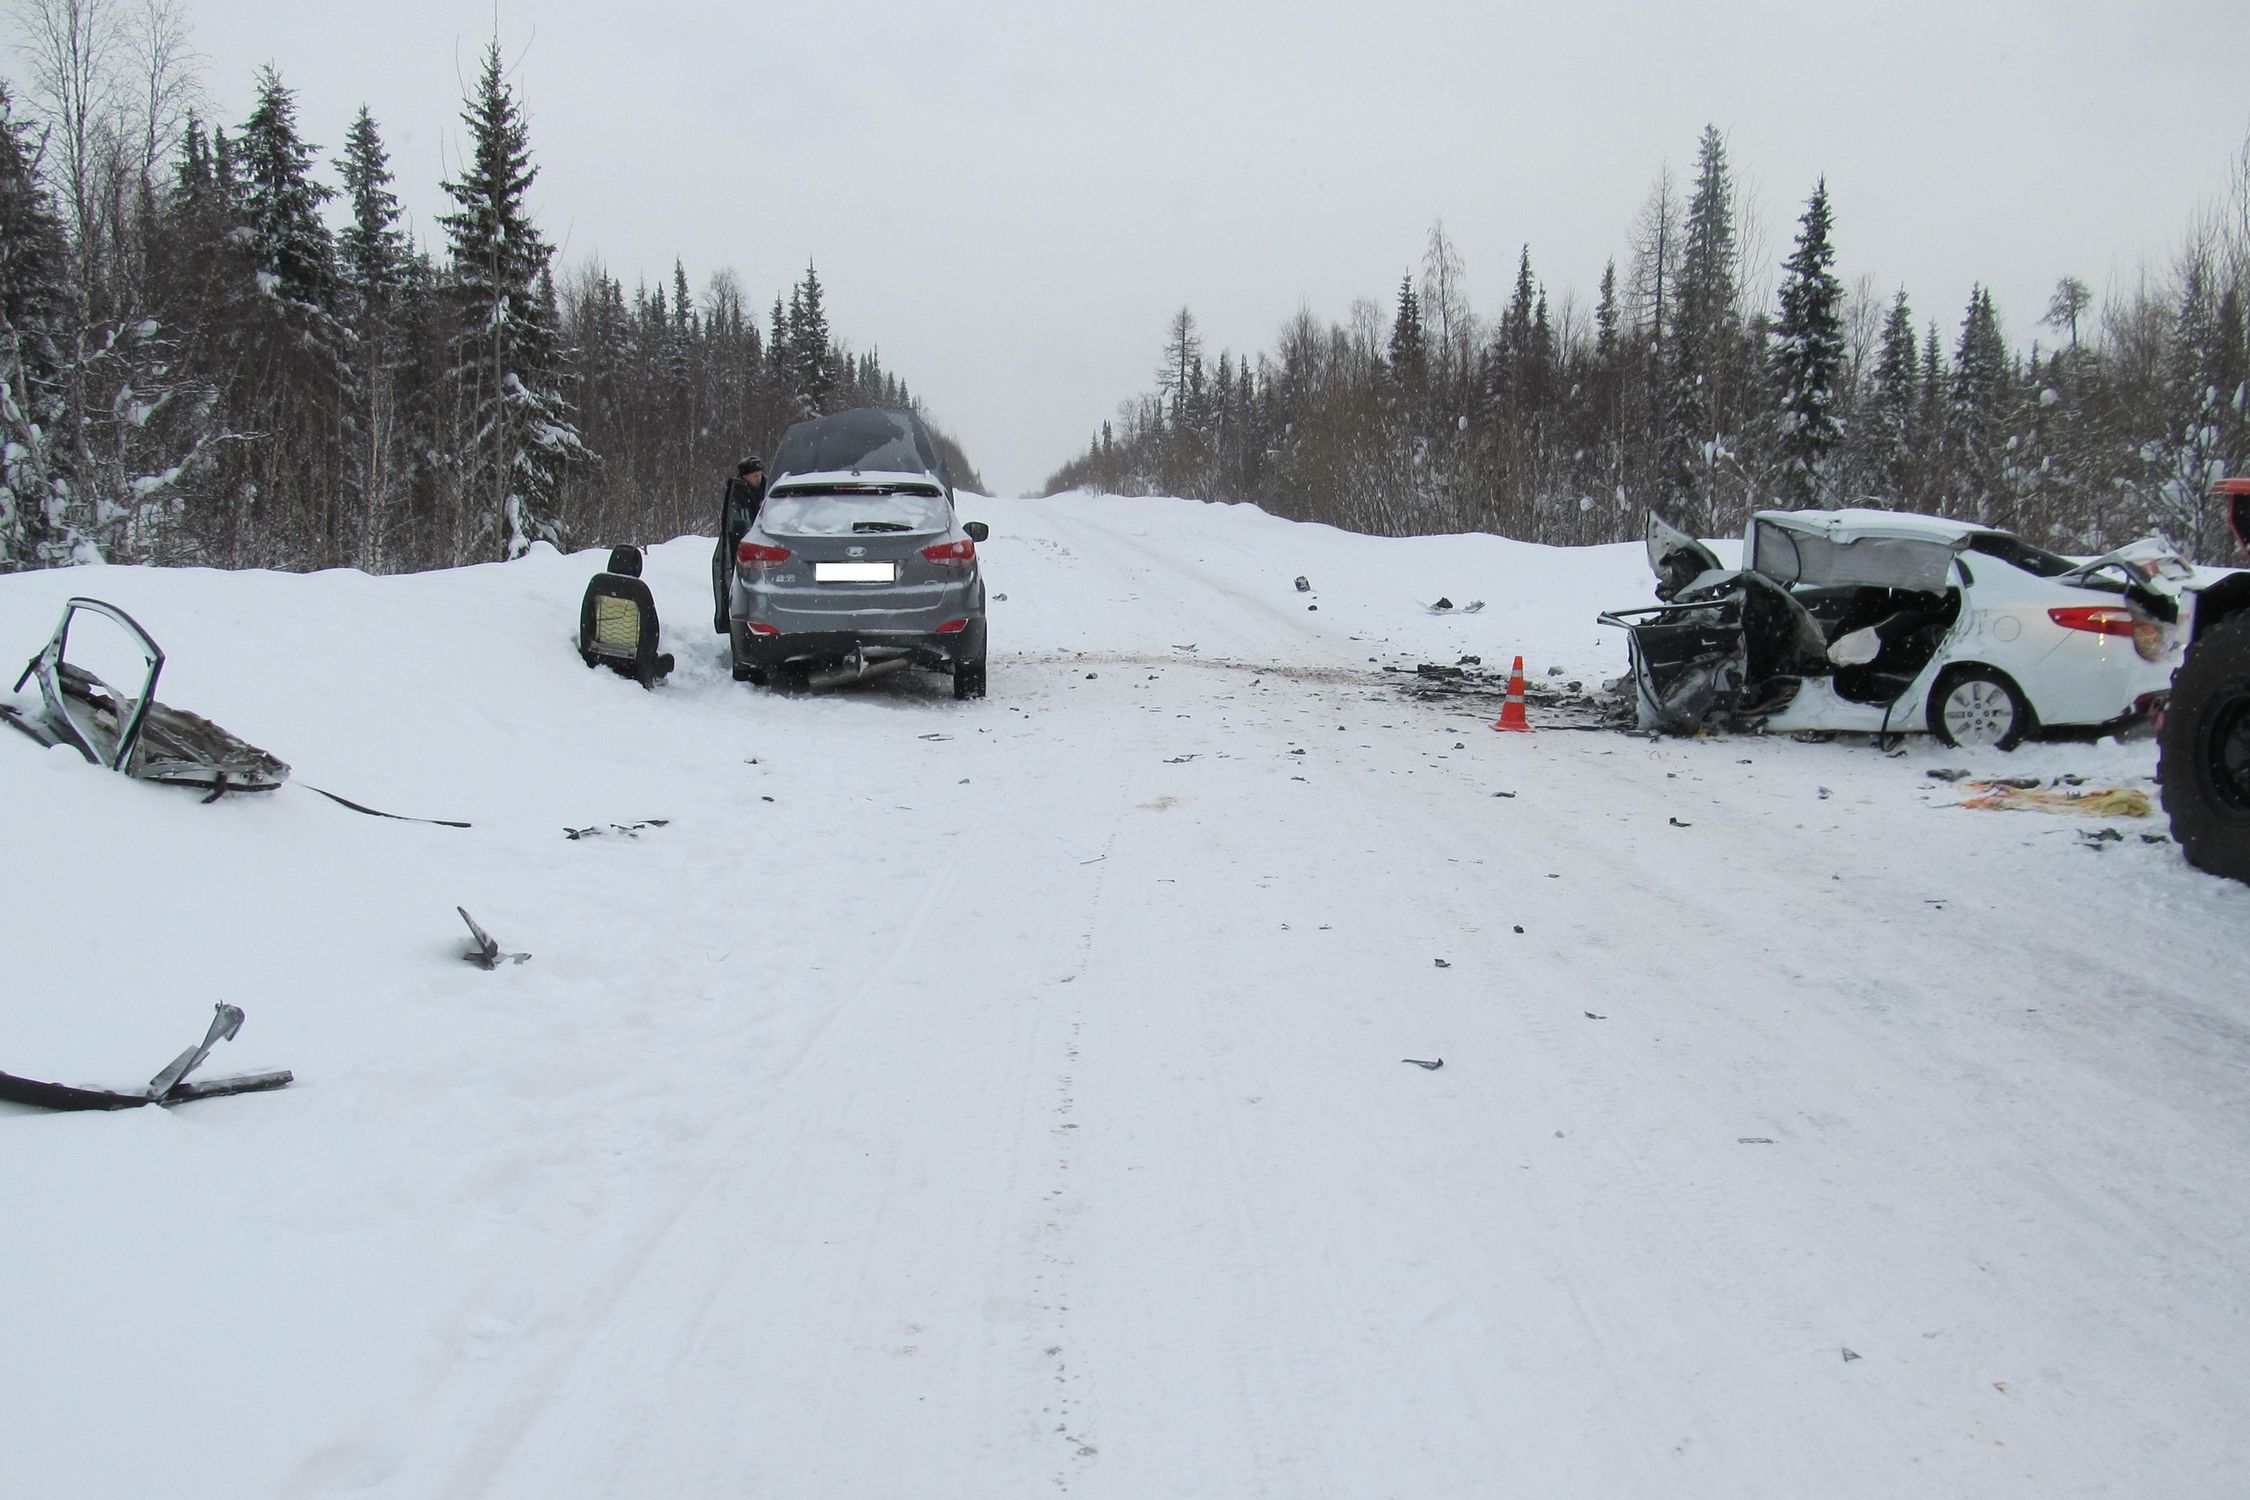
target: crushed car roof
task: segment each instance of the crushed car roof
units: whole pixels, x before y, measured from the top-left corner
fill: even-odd
[[[1752,521],[1769,523],[1838,540],[1848,537],[1875,537],[1950,542],[1996,529],[1992,527],[1940,517],[1862,508],[1849,508],[1836,510],[1760,511],[1753,513]]]

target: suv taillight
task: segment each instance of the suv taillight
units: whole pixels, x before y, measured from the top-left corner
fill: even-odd
[[[788,560],[791,554],[787,549],[755,543],[747,539],[738,544],[736,556],[738,564],[746,566],[778,563]]]
[[[939,544],[924,548],[921,554],[926,560],[942,564],[963,564],[974,561],[976,554],[974,541],[964,538],[957,541]]]

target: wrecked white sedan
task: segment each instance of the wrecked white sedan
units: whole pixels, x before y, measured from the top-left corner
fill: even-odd
[[[2146,714],[2166,693],[2191,621],[2193,568],[2159,543],[2147,540],[2087,563],[2074,562],[1991,528],[1934,517],[1851,509],[1754,513],[1746,535],[1742,569],[1723,569],[1710,549],[1651,515],[1647,545],[1661,605],[1603,613],[1599,621],[1627,630],[1640,727],[1691,734],[1707,727],[1886,734],[1926,729],[1948,744],[2012,747],[2039,727],[2122,725]]]

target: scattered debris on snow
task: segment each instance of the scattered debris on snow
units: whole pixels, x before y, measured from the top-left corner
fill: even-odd
[[[489,972],[499,967],[503,961],[518,964],[528,961],[531,956],[528,952],[516,953],[504,953],[495,939],[484,929],[461,907],[457,906],[456,910],[467,925],[474,939],[472,948],[462,955],[465,960]]]
[[[2043,787],[2035,778],[2010,778],[1973,781],[1966,784],[1978,794],[1953,806],[1986,810],[2016,810],[2101,817],[2144,817],[2152,815],[2155,805],[2147,792],[2135,788],[2111,787],[2076,790]]]
[[[82,1088],[24,1078],[0,1072],[0,1100],[58,1111],[120,1110],[154,1104],[167,1106],[204,1098],[277,1089],[293,1083],[293,1073],[284,1070],[219,1078],[198,1084],[185,1081],[219,1043],[237,1035],[245,1017],[241,1008],[222,1002],[214,1005],[214,1017],[202,1041],[182,1052],[142,1089],[127,1091]]]

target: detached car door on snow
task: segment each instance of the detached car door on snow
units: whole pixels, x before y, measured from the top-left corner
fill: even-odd
[[[36,681],[39,705],[28,709],[0,701],[0,718],[48,746],[70,745],[89,761],[135,778],[205,789],[213,793],[273,790],[289,777],[288,765],[197,714],[167,706],[153,698],[166,656],[147,631],[125,611],[104,601],[79,596],[68,600],[54,634],[15,681],[16,691]]]

